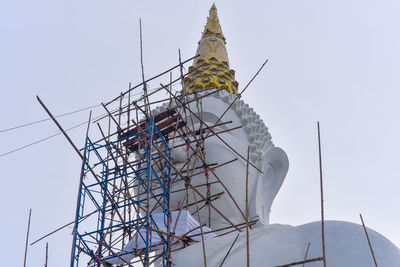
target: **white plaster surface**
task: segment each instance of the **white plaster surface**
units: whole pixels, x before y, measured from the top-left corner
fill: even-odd
[[[313,222],[304,225],[294,226],[274,224],[255,228],[250,231],[250,266],[275,266],[303,260],[308,242],[310,242],[310,247],[307,258],[314,258],[322,256],[321,241],[321,222]],[[325,227],[326,239],[327,263],[328,267],[375,267],[362,226],[348,222],[334,221],[326,221]],[[368,229],[369,234],[379,266],[388,267],[400,267],[400,250],[386,238],[373,230]],[[207,260],[207,266],[219,266],[236,236],[238,233],[232,233],[225,236],[215,238],[205,241]],[[204,266],[201,243],[198,243],[172,254],[173,262],[175,267],[192,266]],[[233,247],[223,266],[246,266],[246,234],[243,230]],[[322,266],[322,262],[307,263],[306,266]]]

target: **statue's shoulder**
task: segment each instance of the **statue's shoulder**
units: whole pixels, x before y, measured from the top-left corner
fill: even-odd
[[[331,266],[373,266],[373,260],[365,233],[362,225],[350,222],[329,220],[325,222],[325,237],[326,243],[327,259]],[[381,234],[367,227],[368,234],[379,266],[400,266],[400,249],[394,245],[391,241]],[[296,233],[305,241],[310,244],[310,258],[321,256],[321,222],[317,221],[293,227]]]
[[[322,256],[321,241],[321,222],[312,222],[302,225],[294,226],[278,224],[272,224],[253,228],[250,232],[250,257],[252,266],[275,266],[303,260],[309,242],[310,245],[307,258],[316,258]],[[356,267],[373,266],[373,261],[362,225],[341,221],[325,221],[325,230],[327,258],[329,266]],[[227,254],[230,247],[234,244],[225,260],[226,266],[246,266],[246,235],[244,231],[238,234],[234,233],[206,240],[205,245],[208,266],[219,266]],[[372,229],[368,229],[369,234],[379,266],[396,267],[400,266],[400,250],[389,240]],[[201,243],[197,243],[182,250],[173,256],[176,266],[184,266],[189,261],[199,263],[191,266],[203,266],[203,255]]]

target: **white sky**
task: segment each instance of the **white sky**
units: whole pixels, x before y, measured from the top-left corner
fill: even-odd
[[[242,87],[247,83],[266,58],[270,60],[265,69],[246,92],[244,98],[261,116],[271,133],[275,144],[286,151],[290,162],[289,173],[272,208],[271,219],[273,223],[298,225],[320,219],[316,120],[321,122],[322,134],[326,219],[359,222],[358,213],[363,213],[366,224],[387,237],[400,247],[400,216],[398,212],[400,179],[399,101],[400,97],[399,63],[400,59],[400,39],[398,34],[400,1],[347,0],[325,1],[310,0],[248,1],[235,2],[218,0],[216,4],[225,36],[231,64]],[[47,117],[34,96],[39,95],[55,115],[107,101],[127,88],[129,82],[140,83],[139,42],[138,20],[143,18],[145,71],[148,78],[177,63],[179,47],[184,59],[193,56],[212,1],[176,1],[35,0],[1,0],[0,5],[0,75],[1,87],[0,110],[1,117],[0,130]],[[26,227],[29,208],[33,208],[31,241],[73,219],[80,168],[80,161],[63,137],[59,136],[40,144],[0,158],[2,192],[0,199],[3,208],[0,223],[1,249],[1,266],[22,265],[23,259]],[[54,133],[58,130],[50,121],[41,124],[0,134],[0,154]],[[71,227],[48,239],[50,252],[49,266],[68,266],[71,242]],[[28,266],[40,266],[44,261],[46,240],[29,249]],[[59,120],[67,128],[86,120],[89,112],[84,112]],[[83,145],[85,128],[70,131],[76,144]],[[99,109],[94,109],[95,115],[103,112]]]

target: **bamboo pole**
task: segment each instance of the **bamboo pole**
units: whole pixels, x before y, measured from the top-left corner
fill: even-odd
[[[361,214],[360,215],[359,213],[360,217],[363,227],[364,231],[368,242],[371,253],[376,267],[378,267],[378,266],[375,256],[372,246],[371,242],[370,241],[368,233],[365,225],[364,222],[363,218]]]
[[[48,267],[48,244],[46,241],[46,252],[45,265],[43,266]]]
[[[108,135],[110,136],[111,130],[111,119],[109,116],[108,121]],[[117,190],[116,189],[116,180],[117,179],[113,180],[113,193],[111,194],[115,194]],[[115,213],[112,213],[111,216],[109,227],[111,227],[113,223],[114,219]],[[112,234],[110,234],[109,237],[109,243],[112,244]],[[106,167],[109,171],[109,160],[107,160]],[[108,141],[109,144],[110,142],[110,138],[109,136],[108,139],[105,139],[106,145]],[[98,123],[98,126],[100,130],[101,133],[102,131],[102,130]],[[129,91],[128,97],[130,97],[130,93]],[[109,255],[111,255],[111,251],[109,251]],[[119,199],[117,199],[117,204],[118,203]],[[130,87],[130,82],[129,84],[129,89]],[[118,196],[119,198],[119,193]],[[106,232],[106,234],[105,237],[107,234]],[[123,248],[123,243],[122,246]],[[119,113],[120,115],[120,112]],[[128,115],[129,117],[129,114]]]
[[[206,234],[213,233],[217,232],[231,229],[235,227],[246,227],[246,223],[239,223],[241,224],[237,224],[234,226],[228,226],[213,230],[211,230],[203,233]],[[249,221],[249,225],[254,225],[258,220],[257,218],[256,220]],[[201,235],[199,234],[192,234],[194,235],[189,235],[189,237],[193,237]],[[231,232],[226,232],[224,233],[217,236],[219,236],[224,235]],[[231,230],[234,231],[238,231],[235,229]]]
[[[304,260],[307,260],[308,253],[310,246],[310,242],[308,242],[308,245],[305,253]],[[305,263],[303,263],[302,267],[306,266],[305,265]]]
[[[171,258],[171,245],[172,241],[170,236],[169,235],[171,232],[171,209],[170,205],[171,201],[171,180],[169,180],[168,183],[168,188],[169,190],[168,195],[168,213],[167,232],[168,233],[167,240],[167,246],[166,253],[167,267],[171,267],[172,262],[170,258]],[[172,78],[172,73],[171,76]]]
[[[230,234],[230,233],[235,232],[238,230],[234,229],[232,230],[231,230],[227,232],[222,233],[216,236],[219,237]],[[240,230],[242,230],[246,228],[245,222],[243,227],[239,227]],[[251,226],[255,224],[256,223],[249,223],[249,226]]]
[[[325,232],[324,217],[324,209],[323,200],[324,202],[323,193],[323,183],[322,166],[322,162],[321,143],[320,128],[320,124],[318,120],[317,124],[318,132],[318,141],[319,157],[319,161],[320,179],[320,183],[321,209],[321,227],[322,245],[323,259],[323,263],[324,267],[326,267],[327,266],[326,259],[325,236]]]
[[[204,238],[203,227],[200,227],[202,244],[203,256],[203,258],[204,266],[207,267],[206,253],[205,244]],[[196,194],[193,190],[193,195],[196,205],[197,212],[199,210],[197,201],[196,196]],[[199,211],[198,213],[198,216],[199,224],[202,225]]]
[[[144,88],[145,91],[146,89],[146,83],[144,75],[144,71],[143,56],[143,49],[142,32],[142,26],[141,19],[139,19],[139,23],[140,39],[140,57],[141,69],[142,81]]]
[[[207,193],[207,197],[209,200],[211,193],[211,185],[209,181],[209,177],[208,172],[209,164],[202,165],[206,167],[204,168],[207,173],[206,178]],[[203,104],[202,99],[199,100],[196,94],[196,104],[197,110],[200,115],[200,118],[203,122]],[[204,144],[204,142],[201,142],[197,141],[197,146],[200,147],[201,145],[201,155],[203,158],[205,162],[206,160],[206,154]],[[211,208],[208,204],[208,227],[212,228],[211,223]],[[200,127],[200,139],[204,141],[204,136],[203,125],[201,122]],[[194,129],[194,125],[193,123],[193,127]]]
[[[143,87],[144,97],[145,108],[146,114],[150,116],[151,118],[151,109],[149,103],[150,103],[149,100],[147,92],[147,85],[144,74],[143,54],[143,47],[142,30],[142,26],[141,19],[139,19],[140,38],[140,55],[141,71]],[[122,99],[122,96],[121,97]]]
[[[122,192],[123,194],[123,201],[124,205],[123,210],[123,216],[124,222],[126,221],[127,217],[127,200],[126,193],[130,194],[129,193],[129,191],[124,190],[123,183],[126,189],[128,186],[128,180],[126,175],[127,173],[126,163],[123,160],[122,167],[123,171],[122,175],[125,177],[121,177],[120,184],[120,193],[119,191],[117,197],[118,201],[121,197]],[[121,125],[121,116],[123,97],[121,97],[120,100],[119,104],[118,121],[119,125]],[[121,248],[125,247],[125,242],[127,234],[124,230],[123,233]],[[117,162],[115,166],[117,169],[121,166],[118,164],[118,160],[120,156],[120,153],[116,153],[115,158],[116,162]],[[114,223],[114,219],[115,213],[112,213],[110,217],[109,226],[112,226]],[[121,143],[117,143],[117,150],[122,150],[122,145]],[[113,194],[118,190],[115,190],[115,188],[116,180],[114,180],[113,183]],[[107,169],[109,169],[109,161],[106,162]],[[130,92],[128,94],[128,103],[129,105]],[[111,243],[112,235],[112,231],[109,238]],[[118,176],[116,171],[114,174],[114,178]],[[104,240],[106,238],[107,232],[104,236]],[[103,224],[104,226],[104,222],[106,219],[103,220]],[[109,129],[108,134],[111,133]],[[111,250],[109,250],[109,255],[111,252]],[[108,174],[106,179],[108,180]],[[109,126],[108,124],[109,128],[110,130],[110,124]],[[131,197],[128,198],[131,199]]]
[[[250,265],[250,261],[249,242],[249,220],[248,199],[248,183],[249,165],[249,145],[248,148],[247,155],[246,174],[246,204],[246,243],[247,267],[251,266]]]
[[[83,158],[83,156],[75,145],[70,138],[66,133],[58,122],[55,118],[50,112],[44,104],[39,97],[38,95],[37,98],[37,99],[42,106],[48,114],[52,119],[53,121],[61,131],[71,145],[77,153],[81,158],[82,160]]]
[[[28,247],[29,235],[30,229],[31,217],[32,209],[30,209],[29,213],[28,224],[27,228],[26,241],[24,257],[24,267],[26,267],[26,263],[27,257]]]
[[[286,267],[298,265],[306,263],[314,262],[319,261],[323,261],[323,257],[317,257],[319,258],[315,258],[307,260],[295,262],[287,264],[275,266],[276,267]]]
[[[240,234],[241,233],[238,233],[231,245],[224,258],[223,259],[223,260],[220,265],[220,267],[223,265],[229,254],[238,238]]]
[[[118,123],[107,108],[102,102],[101,104],[106,111],[109,117],[113,120],[116,125],[118,129],[118,131],[122,132],[122,129]],[[105,137],[103,137],[103,140],[105,140]]]

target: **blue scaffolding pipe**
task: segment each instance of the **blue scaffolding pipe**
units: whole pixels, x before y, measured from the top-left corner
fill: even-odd
[[[163,243],[154,245],[152,241],[153,229],[159,229],[152,217],[153,212],[163,210],[165,227],[169,228],[170,218],[169,208],[170,174],[171,168],[169,164],[171,157],[170,149],[164,137],[150,117],[147,127],[141,132],[104,144],[94,144],[88,137],[85,143],[84,158],[82,173],[80,191],[78,199],[78,217],[75,223],[73,255],[75,256],[71,266],[78,267],[82,253],[86,255],[92,266],[99,267],[103,261],[121,257],[128,254],[144,253],[145,265],[149,263],[149,255],[154,247],[162,248],[162,257],[163,266],[167,266],[169,260],[166,256],[168,241],[164,236],[159,234]],[[123,152],[122,147],[127,142],[139,144],[144,153],[137,162],[130,163],[128,167],[119,164],[113,153]],[[126,233],[136,232],[136,236],[142,240],[146,245],[144,249],[135,248],[131,251],[122,251],[122,246],[116,251],[121,251],[118,255],[113,247],[116,243],[120,245]],[[136,215],[135,219],[125,213],[122,220],[115,220],[114,224],[104,225],[113,219],[108,218],[107,214],[125,210],[139,204],[144,211]],[[83,214],[85,206],[89,204],[95,206],[97,215],[95,225],[85,223]],[[156,140],[164,146],[163,156],[153,154]],[[99,180],[91,182],[84,179],[91,168],[98,176]],[[153,165],[165,157],[164,168],[160,170],[162,177],[157,172]],[[137,196],[127,197],[130,193],[130,187],[138,186]],[[121,180],[121,185],[116,192],[109,189],[111,182],[115,185]],[[119,239],[112,240],[111,236],[108,242],[105,237],[105,233],[115,235]],[[142,234],[140,229],[146,229],[146,235]],[[144,195],[145,199],[139,196]],[[142,164],[146,166],[141,168]]]

